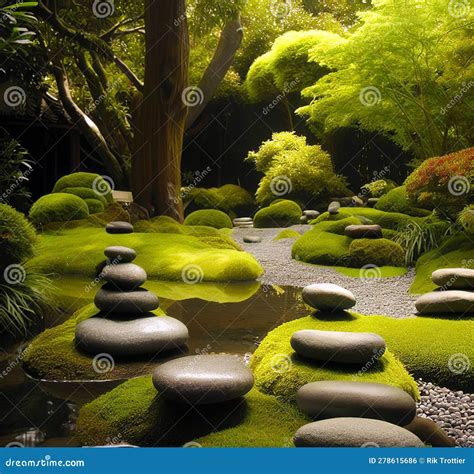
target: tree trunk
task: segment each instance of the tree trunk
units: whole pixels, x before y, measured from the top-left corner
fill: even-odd
[[[188,83],[189,40],[186,16],[185,0],[145,0],[145,27],[146,33],[145,80],[143,92],[133,113],[136,137],[134,153],[132,159],[132,187],[135,201],[149,210],[151,214],[168,215],[180,221],[183,221],[183,205],[180,197],[181,179],[181,158],[184,129],[187,111],[182,99],[182,94]]]
[[[186,130],[190,128],[205,108],[214,95],[217,89],[227,73],[233,62],[236,54],[241,45],[243,37],[243,30],[239,17],[228,22],[222,30],[218,44],[211,61],[205,71],[198,85],[198,89],[202,90],[202,101],[197,105],[189,109],[186,125]]]

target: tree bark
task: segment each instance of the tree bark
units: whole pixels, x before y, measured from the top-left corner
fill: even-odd
[[[188,83],[189,45],[185,0],[145,0],[145,29],[146,33],[145,76],[143,93],[138,100],[137,109],[133,112],[135,125],[135,151],[132,157],[132,187],[135,201],[149,210],[151,214],[168,215],[180,221],[183,221],[183,205],[180,197],[181,179],[181,158],[183,139],[187,110],[182,99],[182,94]]]
[[[243,37],[243,30],[239,17],[228,22],[222,30],[218,44],[213,56],[200,81],[198,87],[202,92],[203,99],[201,103],[189,109],[186,125],[186,130],[188,130],[203,111],[214,95],[217,89],[227,73],[233,62],[236,54],[241,45]]]

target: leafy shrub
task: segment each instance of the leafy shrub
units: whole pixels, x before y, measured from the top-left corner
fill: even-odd
[[[233,226],[232,222],[229,216],[223,212],[218,210],[213,210],[199,210],[192,213],[187,216],[185,220],[185,225],[196,226],[205,226],[212,227],[217,229],[226,228],[232,228]]]
[[[75,195],[63,193],[57,193],[44,196],[34,203],[30,211],[29,216],[32,221],[38,228],[52,222],[63,222],[87,218],[89,215],[89,210],[87,205],[84,200]]]
[[[371,197],[375,198],[379,198],[386,194],[390,191],[397,187],[397,184],[391,180],[379,179],[380,180],[373,181],[364,185],[361,189],[364,194],[368,194]]]
[[[383,239],[359,239],[353,240],[349,247],[349,254],[353,265],[361,267],[367,265],[386,266],[384,265],[397,266],[404,266],[404,252],[401,245],[390,240],[382,238]]]
[[[319,203],[323,206],[327,203],[330,197],[347,196],[351,194],[345,185],[344,179],[335,174],[330,156],[318,146],[310,146],[306,144],[306,139],[289,132],[273,133],[272,140],[264,142],[256,152],[250,152],[246,159],[254,162],[257,169],[265,174],[260,183],[256,194],[257,202],[261,204],[268,204],[274,200],[276,196],[285,196],[285,198],[292,199],[302,204]]]
[[[380,198],[375,207],[375,209],[388,212],[392,212],[406,214],[418,217],[426,216],[430,214],[427,210],[416,208],[408,199],[405,186],[400,186],[391,190]]]
[[[436,209],[451,216],[455,216],[465,206],[471,201],[473,196],[474,170],[474,147],[443,156],[431,158],[424,161],[406,180],[406,187],[408,199],[415,205],[429,209]]]
[[[63,192],[67,188],[86,188],[99,191],[96,194],[104,197],[107,202],[113,202],[112,191],[107,181],[101,176],[94,173],[80,172],[79,172],[64,176],[57,181],[53,189],[53,193]]]
[[[457,220],[458,224],[462,226],[465,231],[469,234],[474,234],[474,205],[470,205],[463,209],[459,215]]]
[[[257,212],[254,218],[254,227],[259,228],[288,227],[299,223],[302,211],[298,204],[289,200],[282,200],[267,207],[262,209]]]
[[[33,255],[33,246],[36,240],[36,234],[34,228],[23,215],[10,206],[5,204],[0,204],[0,267],[2,270],[7,266],[11,264],[19,263]]]

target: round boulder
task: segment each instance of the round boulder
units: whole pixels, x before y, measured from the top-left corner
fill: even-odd
[[[320,212],[319,212],[315,210],[304,210],[302,214],[308,218],[308,220],[312,220],[317,218],[320,216]]]
[[[92,354],[105,353],[118,357],[151,354],[174,350],[185,345],[189,336],[187,327],[178,320],[167,316],[156,316],[149,312],[148,317],[125,319],[113,319],[96,316],[83,321],[76,326],[76,343],[80,349]]]
[[[262,242],[262,237],[258,236],[244,236],[243,241],[246,243],[258,243]]]
[[[456,447],[456,442],[438,425],[433,421],[427,418],[416,416],[412,422],[406,426],[403,427],[421,439],[424,442],[434,447]]]
[[[315,360],[339,363],[356,364],[361,365],[370,362],[376,363],[380,357],[384,354],[386,347],[384,339],[378,335],[373,333],[342,332],[334,331],[306,330],[301,330],[293,334],[291,338],[291,345],[297,354],[303,357]]]
[[[322,381],[306,384],[297,391],[296,400],[299,408],[306,414],[316,419],[324,419],[342,417],[352,417],[378,419],[402,426],[411,422],[416,414],[416,404],[412,397],[399,388],[383,384],[375,383],[340,381]]]
[[[450,313],[458,313],[462,314],[474,312],[474,292],[463,291],[459,290],[451,290],[449,291],[432,292],[420,296],[415,303],[418,313],[423,314]]]
[[[126,234],[133,233],[134,230],[133,225],[128,222],[120,221],[113,221],[115,222],[111,222],[106,225],[106,232],[110,234]]]
[[[142,288],[137,288],[136,290],[128,292],[117,291],[108,285],[104,285],[96,294],[94,301],[97,308],[107,313],[137,314],[146,313],[154,310],[159,307],[159,299],[154,293]]]
[[[315,309],[330,311],[334,311],[350,309],[356,304],[356,300],[353,294],[348,290],[334,284],[325,283],[323,284],[314,284],[307,286],[303,289],[302,296],[304,302]]]
[[[120,246],[110,246],[105,249],[104,254],[108,258],[110,262],[121,263],[130,263],[135,259],[137,255],[134,249],[128,247]]]
[[[333,215],[338,214],[340,210],[341,206],[341,205],[338,201],[334,201],[330,203],[328,207],[328,212]]]
[[[474,270],[466,268],[448,268],[436,270],[432,274],[432,281],[437,285],[446,289],[452,289],[469,290],[474,291]]]
[[[423,442],[419,438],[409,431],[403,428],[384,421],[369,419],[349,418],[336,418],[314,422],[303,426],[295,433],[294,442],[297,447],[424,447]]]
[[[218,403],[240,398],[252,389],[254,382],[253,374],[236,355],[198,355],[175,359],[160,366],[153,374],[153,384],[161,396],[172,401],[179,401],[183,403],[195,405]]]
[[[382,228],[378,225],[350,225],[345,228],[345,235],[354,239],[370,238],[375,239],[382,238],[383,236],[382,232]]]
[[[123,264],[108,264],[103,269],[101,275],[104,280],[109,283],[110,288],[114,288],[125,291],[131,291],[141,286],[147,280],[147,275],[144,269],[132,263],[125,263]]]

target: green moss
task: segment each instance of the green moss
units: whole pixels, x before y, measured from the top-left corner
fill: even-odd
[[[87,205],[84,200],[75,195],[63,193],[57,193],[44,196],[34,203],[30,211],[29,216],[32,221],[38,228],[52,222],[64,222],[87,218],[89,215],[89,210]]]
[[[430,215],[430,211],[414,207],[409,201],[407,195],[405,186],[400,186],[390,191],[379,199],[375,207],[378,210],[406,214],[417,217],[422,217]]]
[[[12,207],[6,204],[0,204],[0,268],[4,268],[10,264],[19,263],[33,255],[33,249],[36,238],[36,234],[35,230],[22,213],[18,212]]]
[[[410,290],[411,293],[418,294],[429,292],[434,290],[436,286],[431,279],[432,272],[438,269],[463,267],[474,268],[474,249],[471,238],[464,234],[456,234],[445,239],[439,247],[425,254],[418,259],[416,267],[416,276]]]
[[[354,265],[362,267],[366,265],[387,266],[393,266],[404,267],[405,254],[400,244],[399,244],[387,239],[381,238],[383,239],[357,239],[352,241],[349,248],[349,254]]]
[[[370,196],[370,197],[379,198],[386,194],[390,191],[397,187],[397,184],[391,180],[379,179],[366,184],[361,188],[362,191]]]
[[[69,188],[87,188],[92,190],[97,189],[107,202],[113,203],[112,190],[106,180],[99,175],[94,173],[82,172],[78,172],[61,177],[56,183],[53,189],[53,193],[64,192],[64,189]]]
[[[367,272],[361,273],[362,270],[358,268],[353,268],[333,266],[329,268],[331,268],[336,271],[346,276],[353,278],[361,278],[361,277],[365,279],[370,278],[391,278],[401,276],[407,273],[407,268],[403,267],[385,266],[379,266],[376,272]]]
[[[474,383],[472,370],[457,375],[450,370],[448,362],[453,354],[462,353],[472,360],[474,356],[474,347],[472,343],[473,320],[464,320],[444,319],[440,317],[394,318],[382,316],[366,316],[355,313],[348,313],[319,319],[317,314],[283,324],[269,333],[259,346],[251,360],[258,386],[263,392],[291,396],[297,388],[311,379],[339,378],[349,380],[355,376],[355,380],[366,381],[371,380],[400,386],[409,393],[417,395],[417,389],[415,383],[395,358],[399,359],[413,375],[443,386],[470,391]],[[296,358],[290,344],[291,335],[295,332],[304,329],[357,332],[373,332],[383,337],[387,344],[387,348],[393,355],[384,356],[383,364],[384,372],[380,372],[380,367],[369,370],[361,377],[357,375],[359,369],[350,370],[346,367],[337,366],[334,371],[328,371],[328,367],[321,367],[304,363]],[[274,372],[271,368],[278,359],[277,354],[282,361],[287,357],[293,362],[293,369],[282,374]]]
[[[105,209],[104,205],[101,201],[94,199],[86,199],[84,200],[88,207],[90,215],[91,214],[95,214],[103,212]]]
[[[358,225],[362,224],[361,220],[355,216],[348,216],[350,217],[343,218],[339,220],[331,220],[320,222],[317,227],[319,231],[322,231],[340,235],[345,235],[345,228],[350,225]]]
[[[89,199],[93,200],[97,200],[101,202],[104,207],[109,203],[104,196],[98,193],[92,189],[83,187],[72,187],[70,188],[65,188],[60,191],[63,193],[72,194],[77,196],[85,200]]]
[[[229,216],[225,213],[220,210],[199,210],[192,213],[187,216],[184,222],[185,225],[195,225],[212,227],[217,229],[226,228],[233,228],[232,222]]]
[[[282,231],[272,240],[276,241],[284,239],[297,239],[301,237],[300,233],[292,229],[287,229]]]
[[[120,433],[120,441],[143,446],[178,446],[193,441],[204,447],[282,447],[293,446],[292,439],[297,429],[310,420],[300,413],[294,406],[283,403],[254,389],[246,395],[244,402],[239,401],[218,406],[202,406],[195,410],[161,400],[152,384],[151,377],[142,377],[125,383],[83,407],[80,412],[78,422],[78,435],[81,442],[87,445],[104,445],[117,438],[117,433]]]
[[[302,213],[301,207],[295,202],[288,200],[280,200],[279,202],[273,203],[269,206],[258,211],[254,218],[254,227],[259,228],[288,227],[292,225],[299,224]]]
[[[147,271],[149,278],[162,280],[183,281],[183,272],[190,268],[195,268],[202,277],[202,281],[213,282],[238,281],[254,280],[262,274],[263,270],[258,262],[249,254],[238,250],[216,248],[194,236],[162,233],[135,233],[118,236],[107,234],[103,229],[89,228],[69,229],[46,233],[40,236],[36,256],[30,264],[46,273],[58,273],[62,275],[78,275],[94,277],[96,265],[104,260],[103,252],[106,247],[118,244],[134,248],[138,255],[136,262]]]

